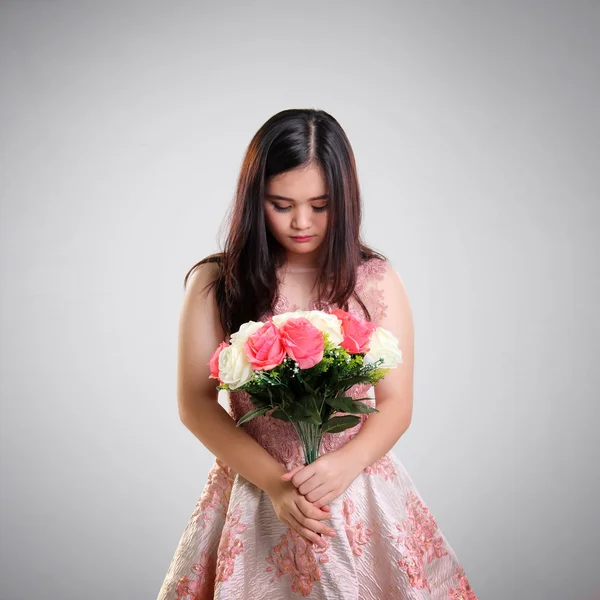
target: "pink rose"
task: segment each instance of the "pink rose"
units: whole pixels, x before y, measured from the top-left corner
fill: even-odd
[[[209,378],[219,379],[219,364],[218,362],[219,356],[222,350],[229,345],[227,342],[223,341],[215,351],[212,356],[208,364],[210,368],[210,373]]]
[[[252,334],[248,338],[244,345],[244,349],[249,362],[255,370],[270,370],[282,363],[286,354],[279,330],[270,319]]]
[[[304,317],[294,317],[287,320],[280,328],[282,340],[288,355],[297,362],[301,369],[307,369],[312,367],[322,360],[324,351],[324,338],[322,332]]]
[[[357,317],[347,312],[340,309],[335,309],[330,312],[339,318],[342,322],[342,330],[344,338],[340,345],[350,354],[365,353],[369,352],[369,344],[372,333],[377,328],[376,324]]]

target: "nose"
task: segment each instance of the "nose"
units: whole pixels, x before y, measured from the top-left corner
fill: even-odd
[[[294,229],[303,230],[307,229],[311,226],[310,211],[313,209],[309,206],[308,209],[298,208],[294,213],[292,222],[292,226]]]

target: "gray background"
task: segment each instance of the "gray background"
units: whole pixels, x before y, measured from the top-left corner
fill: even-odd
[[[244,149],[259,126],[274,113],[291,106],[324,108],[340,121],[354,146],[364,198],[366,240],[389,257],[406,284],[415,318],[415,393],[412,425],[394,448],[460,559],[480,600],[585,600],[600,592],[598,490],[599,289],[599,2],[326,2],[100,2],[23,0],[0,3],[1,217],[1,600],[155,599],[184,526],[203,488],[213,457],[179,421],[175,393],[177,324],[186,270],[217,247],[217,232],[233,192]]]

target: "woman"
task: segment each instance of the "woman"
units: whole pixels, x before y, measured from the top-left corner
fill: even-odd
[[[411,422],[413,395],[413,319],[404,284],[389,262],[360,239],[361,201],[353,152],[343,129],[332,116],[322,111],[293,109],[274,114],[256,133],[247,150],[239,178],[225,249],[195,264],[185,277],[186,292],[180,319],[179,340],[178,398],[181,420],[216,457],[202,493],[181,538],[159,594],[159,600],[187,599],[280,599],[301,597],[331,600],[436,599],[477,600],[462,567],[398,457],[391,450]],[[237,427],[235,422],[253,407],[246,392],[229,392],[229,410],[222,409],[209,368],[210,355],[246,321],[262,321],[275,314],[297,310],[326,310],[341,308],[390,330],[399,339],[403,362],[374,388],[359,383],[347,392],[355,398],[369,397],[379,413],[362,414],[360,423],[344,432],[323,434],[321,457],[305,467],[302,450],[291,424],[265,415]]]

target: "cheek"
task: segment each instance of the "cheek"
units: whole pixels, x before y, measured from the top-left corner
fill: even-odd
[[[322,230],[326,229],[328,220],[328,212],[326,211],[323,213],[318,215],[317,220],[317,222]]]
[[[269,210],[265,212],[265,216],[267,225],[272,232],[276,234],[282,231],[286,228],[285,216],[277,214]]]

